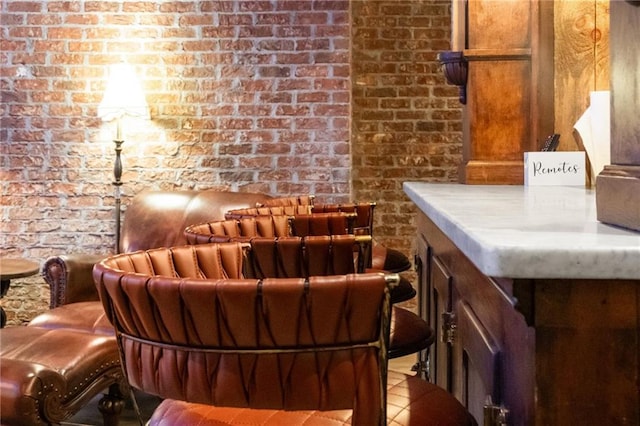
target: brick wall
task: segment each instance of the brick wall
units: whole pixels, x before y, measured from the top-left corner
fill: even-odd
[[[401,189],[404,181],[457,181],[457,167],[462,158],[461,108],[455,87],[446,84],[436,57],[438,52],[450,49],[451,18],[449,1],[409,0],[369,0],[353,2],[352,92],[353,96],[352,133],[352,154],[353,197],[357,199],[377,201],[375,235],[388,246],[398,249],[413,257],[415,207]]]
[[[96,108],[102,97],[109,65],[124,59],[134,66],[141,79],[153,120],[124,122],[123,166],[123,209],[131,197],[144,188],[171,189],[211,188],[268,192],[276,195],[312,193],[325,200],[379,199],[377,235],[410,251],[409,235],[412,231],[411,207],[400,190],[403,179],[451,179],[458,159],[460,109],[455,103],[455,89],[445,85],[434,60],[436,51],[448,47],[448,1],[314,1],[308,0],[250,1],[2,1],[1,17],[0,94],[1,205],[0,254],[4,256],[26,256],[42,262],[46,257],[67,252],[110,253],[114,243],[113,152],[114,125],[97,119]],[[39,276],[15,281],[3,302],[11,324],[23,322],[48,306],[48,292]]]

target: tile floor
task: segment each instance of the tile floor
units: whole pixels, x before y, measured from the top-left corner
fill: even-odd
[[[101,398],[98,396],[88,405],[74,416],[61,424],[64,426],[102,426],[102,417],[97,408],[97,401]],[[403,372],[407,374],[416,374],[411,371],[411,367],[416,363],[416,355],[410,355],[408,356],[390,360],[389,366],[390,370]],[[160,402],[159,398],[142,394],[137,394],[137,398],[143,417],[145,421],[149,418],[155,407]],[[128,402],[120,417],[120,426],[139,426],[140,423],[130,402]]]

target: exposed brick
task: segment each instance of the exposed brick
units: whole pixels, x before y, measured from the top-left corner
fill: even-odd
[[[0,124],[2,242],[0,253],[41,259],[68,251],[69,246],[83,252],[112,253],[114,238],[113,185],[114,123],[104,123],[95,115],[105,87],[108,66],[123,59],[134,65],[143,83],[152,118],[149,122],[125,122],[123,154],[123,212],[135,194],[149,188],[170,190],[211,188],[269,192],[275,195],[313,193],[327,200],[374,199],[380,206],[375,225],[377,238],[411,255],[413,207],[401,190],[404,179],[454,180],[461,153],[461,111],[456,88],[445,83],[436,59],[437,52],[448,48],[450,27],[449,3],[440,0],[294,1],[290,0],[138,1],[7,1],[1,18],[4,36],[0,42]],[[26,321],[42,306],[46,307],[47,289],[38,277],[43,294],[8,300],[10,321]]]

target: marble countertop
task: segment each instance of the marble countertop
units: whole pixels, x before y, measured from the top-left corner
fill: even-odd
[[[414,182],[405,182],[403,187],[406,194],[457,246],[485,275],[496,277],[527,278],[640,279],[640,232],[631,231],[598,222],[596,218],[595,191],[579,187],[541,186],[534,187],[493,185],[489,186]]]

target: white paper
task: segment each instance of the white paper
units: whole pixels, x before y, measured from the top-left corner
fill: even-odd
[[[587,109],[575,124],[574,129],[579,133],[591,165],[591,175],[594,181],[596,176],[603,170],[604,166],[610,164],[610,91],[595,91],[590,93],[590,105]]]

